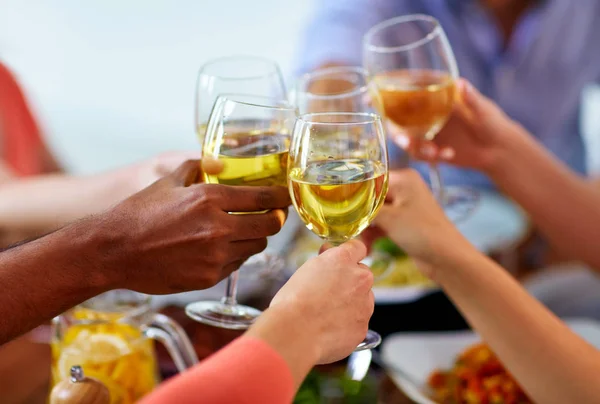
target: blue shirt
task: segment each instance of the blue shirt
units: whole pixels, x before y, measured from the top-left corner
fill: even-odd
[[[522,15],[506,47],[501,33],[489,12],[477,0],[319,0],[314,17],[307,28],[299,54],[298,73],[315,68],[325,63],[334,62],[356,65],[362,64],[362,37],[369,28],[383,20],[406,14],[423,13],[436,17],[444,28],[455,53],[461,75],[469,80],[483,93],[492,99],[512,118],[519,122],[548,149],[577,172],[585,173],[585,151],[579,124],[581,94],[586,85],[600,82],[600,0],[549,0],[541,1]],[[445,165],[442,174],[446,183],[490,187],[491,183],[480,173]],[[390,150],[390,157],[398,153]],[[419,169],[425,168],[417,163]]]

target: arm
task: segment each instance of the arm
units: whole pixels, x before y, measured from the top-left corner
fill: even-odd
[[[555,158],[519,127],[515,127],[514,132],[506,135],[506,141],[499,151],[495,162],[488,170],[489,175],[501,190],[525,209],[536,226],[555,248],[562,250],[565,254],[583,261],[595,269],[600,270],[600,256],[593,240],[598,240],[600,236],[600,190],[592,183],[576,174]]]
[[[113,284],[108,272],[103,273],[96,258],[99,239],[98,233],[91,231],[97,224],[90,220],[80,222],[37,240],[5,251],[0,254],[0,282],[2,289],[0,296],[0,345],[50,319],[69,308],[111,288]]]
[[[189,371],[161,385],[157,390],[141,402],[145,404],[156,404],[169,403],[176,397],[179,404],[195,403],[199,401],[210,403],[254,403],[275,404],[292,402],[295,392],[318,359],[318,354],[312,335],[301,327],[301,323],[295,314],[287,312],[269,309],[260,317],[258,321],[246,334]]]
[[[254,403],[275,404],[291,402],[295,393],[314,364],[334,362],[347,356],[364,337],[374,304],[374,299],[371,290],[373,280],[371,272],[359,263],[366,255],[366,246],[356,241],[351,241],[339,247],[328,250],[304,264],[281,289],[274,298],[269,309],[265,311],[245,335],[188,372],[167,382],[143,400],[143,404],[156,404],[171,403],[176,397],[179,404],[202,402],[213,403]]]
[[[600,386],[597,382],[597,376],[600,372],[600,352],[585,342],[523,289],[506,271],[478,252],[448,220],[417,173],[411,170],[390,174],[389,203],[382,207],[376,222],[389,236],[411,256],[423,271],[441,286],[474,328],[490,346],[508,370],[535,402],[552,404],[571,403],[596,403],[600,394]]]
[[[2,181],[2,171],[0,166],[0,246],[7,245],[47,233],[77,219],[105,210],[172,171],[185,160],[196,155],[192,152],[177,152],[158,155],[143,162],[101,174],[82,176],[73,176],[58,174],[51,174],[24,178],[9,178],[8,173]]]
[[[0,345],[82,302],[107,290],[122,288],[150,294],[164,294],[209,288],[235,270],[249,257],[262,251],[267,245],[267,237],[276,234],[281,228],[285,219],[284,209],[290,205],[289,194],[284,187],[228,187],[223,185],[194,183],[200,174],[199,161],[188,161],[176,171],[103,213],[77,222],[39,239],[4,251],[0,253]],[[247,215],[228,215],[228,211],[243,212],[267,211],[263,214]]]
[[[8,245],[26,239],[35,237],[54,230],[65,224],[90,214],[102,211],[130,195],[131,191],[130,180],[124,170],[97,175],[80,177],[56,174],[39,176],[25,179],[17,178],[0,184],[0,245]]]
[[[600,372],[600,352],[576,335],[563,323],[528,293],[504,270],[465,242],[459,243],[450,242],[454,244],[449,250],[453,253],[444,258],[445,264],[436,269],[436,279],[471,324],[488,344],[519,383],[535,402],[546,403],[596,403],[600,394],[600,386],[597,382],[597,376]]]
[[[448,121],[435,140],[436,145],[430,144],[422,145],[412,142],[408,145],[409,150],[425,160],[438,159],[460,166],[477,169],[487,174],[504,193],[523,207],[542,234],[558,249],[566,255],[585,262],[600,271],[600,257],[592,240],[597,240],[600,236],[600,189],[592,183],[577,175],[543,148],[525,129],[505,115],[497,106],[464,80],[459,85],[462,102],[458,103]]]

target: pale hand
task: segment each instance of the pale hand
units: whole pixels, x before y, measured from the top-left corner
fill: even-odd
[[[518,136],[526,133],[522,127],[511,119],[492,101],[483,95],[469,83],[462,78],[457,85],[458,99],[452,112],[447,122],[433,141],[411,139],[398,130],[388,126],[388,133],[394,142],[420,160],[436,162],[445,162],[462,167],[480,170],[486,172],[494,166],[505,143],[512,136]]]
[[[302,265],[271,301],[272,309],[285,308],[286,312],[293,314],[302,325],[302,329],[310,330],[310,335],[315,339],[318,355],[317,364],[330,363],[347,357],[364,338],[367,333],[369,320],[374,310],[374,298],[372,290],[373,276],[369,268],[359,262],[366,257],[367,251],[363,242],[351,240],[338,247],[331,248]]]
[[[425,274],[435,280],[435,273],[434,269],[443,264],[444,258],[457,244],[468,243],[446,216],[429,189],[427,185],[416,171],[411,169],[403,169],[390,172],[389,177],[389,187],[386,202],[379,212],[373,223],[375,227],[368,228],[363,233],[363,237],[368,244],[376,238],[386,234],[414,260]]]

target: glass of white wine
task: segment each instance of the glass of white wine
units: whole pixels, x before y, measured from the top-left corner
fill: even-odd
[[[273,98],[240,94],[226,94],[218,97],[208,122],[202,155],[218,159],[224,163],[224,169],[219,175],[204,175],[204,182],[236,186],[287,186],[287,178],[288,156],[291,134],[297,114],[296,109],[284,101]],[[258,309],[236,303],[236,294],[239,272],[235,271],[227,280],[226,295],[221,301],[202,301],[189,304],[186,308],[187,315],[199,322],[223,328],[236,329],[247,329],[261,313]],[[232,214],[260,214],[265,212],[228,212]],[[277,264],[266,262],[263,258],[260,265],[269,266]],[[264,255],[268,262],[269,255]]]
[[[369,88],[374,86],[373,82],[368,80],[367,70],[358,66],[337,66],[317,70],[303,75],[296,82],[294,99],[300,114],[319,112],[374,112],[373,103],[369,95],[374,89],[370,93]],[[373,250],[364,262],[369,265],[377,281],[385,278],[393,271],[395,261],[394,257],[384,251]]]
[[[289,188],[292,201],[300,217],[308,228],[324,240],[334,245],[339,245],[357,236],[368,227],[384,202],[388,186],[388,166],[386,140],[380,117],[375,114],[367,113],[334,112],[332,113],[310,113],[299,116],[295,125],[289,155]],[[369,331],[364,341],[358,346],[357,350],[371,349],[380,344],[381,338],[376,332]]]
[[[280,69],[275,62],[261,57],[241,55],[237,56],[229,56],[210,60],[201,67],[198,73],[195,96],[195,129],[201,144],[203,144],[208,119],[217,98],[223,94],[244,94],[270,97],[283,100],[287,100],[287,92]]]
[[[363,61],[376,90],[374,97],[378,100],[376,104],[387,121],[415,141],[433,139],[445,124],[454,106],[456,98],[456,81],[459,77],[458,67],[451,47],[443,29],[435,18],[427,15],[416,14],[397,17],[377,24],[366,33],[363,43]],[[432,190],[448,216],[454,221],[462,220],[472,212],[478,203],[478,193],[473,189],[461,187],[444,188],[438,165],[430,163],[430,179]]]

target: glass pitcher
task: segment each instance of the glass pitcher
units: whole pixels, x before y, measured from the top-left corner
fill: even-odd
[[[52,342],[52,386],[70,377],[71,367],[78,365],[82,367],[86,375],[100,381],[110,390],[111,404],[124,404],[133,403],[153,389],[158,384],[158,368],[152,340],[160,341],[166,348],[180,372],[196,364],[198,359],[190,341],[181,327],[167,316],[152,312],[150,308],[150,297],[136,292],[125,290],[115,290],[96,297],[53,319]]]

